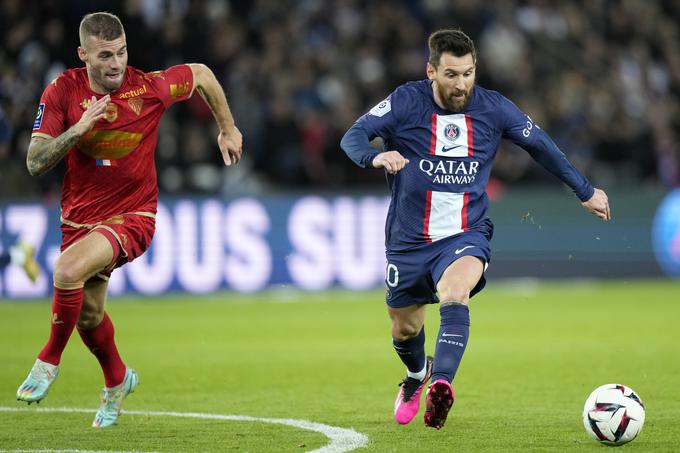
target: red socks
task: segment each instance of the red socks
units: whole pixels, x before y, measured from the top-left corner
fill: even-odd
[[[53,365],[58,365],[62,354],[70,337],[79,317],[83,299],[83,288],[66,290],[54,287],[54,291],[52,309],[51,330],[48,342],[38,355],[39,359]]]
[[[53,365],[59,365],[62,354],[77,323],[82,306],[83,296],[83,288],[66,290],[55,287],[52,306],[51,330],[48,342],[38,355],[38,359]],[[114,327],[107,313],[105,313],[102,322],[94,328],[86,331],[78,330],[82,340],[99,361],[104,374],[106,387],[113,387],[119,384],[124,380],[126,368],[119,354],[114,341]]]
[[[122,383],[125,377],[126,367],[119,354],[114,341],[114,327],[107,313],[105,312],[102,322],[91,330],[78,330],[82,340],[99,361],[104,374],[106,387],[114,387]]]

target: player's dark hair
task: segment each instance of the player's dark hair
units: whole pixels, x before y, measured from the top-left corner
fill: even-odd
[[[443,29],[435,32],[430,35],[428,41],[430,55],[429,60],[430,64],[436,68],[443,53],[449,53],[457,57],[462,57],[468,54],[471,54],[474,62],[476,62],[476,53],[473,40],[461,30]]]
[[[81,45],[83,44],[87,37],[92,36],[108,41],[115,40],[124,34],[123,26],[120,20],[116,15],[106,12],[97,12],[85,15],[80,23],[79,30],[79,34]]]

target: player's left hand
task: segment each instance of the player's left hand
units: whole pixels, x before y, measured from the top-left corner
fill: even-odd
[[[593,195],[588,201],[582,202],[582,206],[592,213],[596,215],[605,221],[609,221],[611,218],[611,214],[607,194],[602,190],[596,188]]]
[[[225,130],[220,131],[217,139],[220,150],[222,154],[225,165],[230,166],[232,163],[237,164],[240,160],[242,152],[242,134],[235,125]]]

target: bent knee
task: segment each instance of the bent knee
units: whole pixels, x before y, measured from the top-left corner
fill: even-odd
[[[438,295],[441,304],[444,305],[448,303],[454,303],[467,304],[469,300],[471,289],[461,284],[451,284],[447,285],[443,285],[439,288]]]
[[[418,325],[414,323],[407,323],[393,322],[392,329],[392,337],[397,341],[404,341],[417,336],[420,332],[422,328],[422,325]]]
[[[88,277],[84,268],[75,261],[67,259],[62,260],[60,256],[55,265],[53,277],[56,286],[67,285],[82,285]]]

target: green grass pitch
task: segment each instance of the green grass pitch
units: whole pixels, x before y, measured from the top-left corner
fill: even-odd
[[[405,370],[392,350],[382,291],[303,293],[288,290],[272,291],[255,295],[221,294],[206,296],[179,295],[112,299],[107,306],[116,326],[117,340],[124,360],[139,372],[141,384],[125,403],[124,410],[192,412],[306,420],[358,431],[369,438],[365,451],[388,452],[443,451],[480,452],[513,451],[606,451],[586,435],[581,422],[582,406],[589,392],[599,385],[612,382],[627,384],[639,393],[646,406],[646,422],[640,437],[624,447],[625,451],[679,451],[680,440],[680,282],[658,280],[573,283],[492,282],[471,304],[471,340],[454,385],[458,397],[442,431],[424,428],[421,412],[409,426],[398,426],[392,419],[393,401]],[[37,412],[33,406],[21,411],[0,410],[0,450],[44,450],[302,452],[324,447],[329,440],[320,433],[287,426],[255,422],[194,419],[123,413],[117,427],[103,431],[89,428],[94,413]],[[15,400],[15,392],[48,335],[49,301],[19,302],[4,300],[0,302],[0,407],[26,408]],[[62,360],[61,375],[39,408],[97,408],[102,379],[98,364],[74,334]],[[431,306],[426,323],[429,354],[438,326],[438,308]]]

